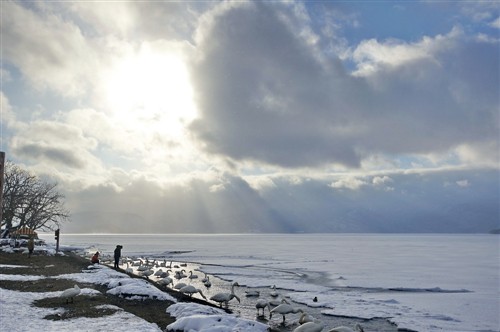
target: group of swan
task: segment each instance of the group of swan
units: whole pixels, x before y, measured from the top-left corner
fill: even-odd
[[[322,332],[326,325],[302,310],[291,305],[284,297],[281,301],[275,300],[268,301],[264,299],[260,299],[256,301],[257,316],[260,316],[260,311],[262,308],[262,316],[264,316],[266,307],[270,313],[269,317],[271,320],[273,315],[282,315],[282,324],[285,324],[286,315],[290,314],[301,313],[299,320],[299,326],[292,331],[295,332]],[[354,329],[344,326],[338,326],[327,331],[329,332],[364,332],[363,328],[357,323]],[[279,296],[279,294],[276,290],[276,286],[272,286],[272,290],[269,295],[275,298]],[[258,296],[257,292],[248,291],[247,296],[249,294]],[[270,309],[272,305],[274,308]]]
[[[322,332],[325,326],[324,324],[318,321],[310,321],[312,322],[307,322],[299,326],[292,331],[295,332]],[[364,332],[364,329],[358,324],[357,323],[354,329],[353,329],[349,327],[343,326],[336,327],[332,329],[328,330],[328,332]]]
[[[275,315],[282,315],[282,324],[285,324],[286,315],[300,313],[299,326],[292,331],[297,332],[321,332],[326,327],[323,323],[315,319],[306,313],[301,309],[293,306],[285,299],[278,300],[279,294],[276,290],[276,286],[272,285],[272,291],[268,294],[275,300],[270,300],[258,299],[255,306],[257,310],[257,316],[264,316],[266,307],[269,311],[270,319]],[[154,274],[157,278],[161,278],[158,283],[166,286],[170,285],[181,293],[185,294],[190,297],[197,293],[204,299],[207,299],[202,290],[193,286],[180,281],[186,277],[188,280],[198,279],[198,275],[194,274],[193,271],[189,271],[189,276],[184,269],[173,272],[170,270],[164,271],[161,269],[154,271],[152,267],[165,267],[172,268],[172,261],[168,266],[166,260],[160,263],[155,261],[151,262],[146,259],[146,261],[133,262],[131,266],[137,266],[136,270],[143,276],[148,277]],[[234,282],[231,286],[231,292],[219,292],[208,299],[217,303],[222,307],[224,304],[227,308],[229,302],[234,299],[241,303],[240,298],[235,294],[234,290],[238,283]],[[364,332],[363,328],[357,323],[354,329],[345,326],[341,326],[330,329],[328,332]],[[62,297],[73,300],[73,297],[79,294],[80,290],[76,284],[75,288],[71,288],[63,292]],[[210,277],[204,272],[204,278],[199,281],[207,288],[211,287]],[[254,290],[249,290],[245,292],[246,297],[259,297],[261,292]],[[134,273],[127,260],[127,268],[125,272]],[[173,268],[187,267],[186,262],[178,265],[174,265]],[[173,277],[179,281],[174,286],[174,282],[169,273],[174,273]],[[259,314],[262,308],[262,315]]]

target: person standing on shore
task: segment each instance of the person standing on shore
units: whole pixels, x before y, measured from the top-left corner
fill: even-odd
[[[34,249],[34,239],[31,235],[30,237],[27,244],[28,252],[28,257],[30,258],[33,253]]]
[[[118,269],[119,267],[119,262],[121,255],[121,249],[124,248],[120,245],[117,245],[114,251],[114,268]]]

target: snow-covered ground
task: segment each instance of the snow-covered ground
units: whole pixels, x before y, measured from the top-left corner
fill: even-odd
[[[162,331],[158,326],[114,306],[106,306],[117,311],[114,314],[100,318],[78,318],[55,321],[44,319],[46,315],[63,314],[64,308],[53,309],[36,307],[33,302],[40,299],[60,296],[63,291],[47,292],[20,292],[0,288],[0,331],[22,331],[26,332],[37,331],[101,331],[105,332],[114,331],[121,327],[129,331]],[[171,315],[179,318],[170,328],[188,331],[192,326],[196,326],[198,331],[232,331],[251,332],[266,331],[267,326],[258,322],[242,319],[213,308],[193,303],[177,303],[168,308]],[[148,281],[141,279],[133,278],[102,265],[97,265],[79,273],[67,274],[53,277],[74,280],[75,284],[84,283],[92,283],[106,285],[110,294],[118,295],[123,294],[136,294],[142,298],[152,298],[177,302],[176,299],[152,286]],[[29,281],[44,278],[40,276],[35,276],[12,274],[0,274],[0,280]],[[98,291],[88,288],[82,288],[78,297],[94,296]],[[0,264],[0,268],[11,268],[15,270],[18,266]],[[10,247],[4,247],[5,251],[10,251]]]

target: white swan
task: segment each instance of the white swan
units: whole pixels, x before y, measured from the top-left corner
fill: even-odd
[[[176,271],[175,274],[175,278],[179,280],[184,278],[188,276],[185,274],[185,270],[184,269],[180,271]]]
[[[179,292],[186,294],[191,297],[192,297],[193,294],[198,293],[206,300],[206,298],[200,289],[196,288],[195,287],[191,285],[186,285],[188,286],[185,286],[180,289],[179,288]]]
[[[320,332],[323,330],[324,326],[324,324],[320,322],[307,322],[293,330],[293,332]]]
[[[276,307],[281,304],[284,303],[291,304],[284,298],[280,299],[282,300],[270,300],[269,303],[272,307]]]
[[[329,330],[328,332],[364,332],[364,330],[361,325],[357,324],[355,325],[355,329],[349,328],[351,327],[342,326],[336,327],[334,328]]]
[[[265,308],[267,307],[270,313],[270,311],[271,311],[269,302],[263,299],[260,299],[256,302],[255,306],[257,309],[257,316],[265,316]],[[262,310],[262,315],[259,315],[260,311],[261,308]]]
[[[304,324],[308,322],[314,322],[315,320],[312,316],[307,313],[302,313],[299,319],[299,324]]]
[[[231,289],[231,293],[218,293],[209,298],[214,301],[219,303],[221,307],[224,302],[228,307],[228,302],[234,298],[236,298],[241,304],[239,297],[234,294],[234,287],[240,285],[236,282],[235,281],[232,285]]]
[[[142,271],[142,276],[144,276],[148,279],[150,278],[148,277],[154,273],[155,272],[151,269],[147,269],[149,270]]]
[[[75,296],[79,295],[81,290],[80,289],[77,284],[73,286],[75,287],[64,290],[60,295],[61,298],[66,298],[66,302],[67,304],[70,298],[72,303],[73,301]]]
[[[273,291],[271,291],[269,295],[273,297],[278,297],[279,295],[278,291],[277,293],[276,291],[276,287],[274,284],[272,287]]]
[[[290,304],[286,303],[282,303],[270,311],[270,320],[275,312],[277,314],[281,314],[283,317],[283,324],[285,321],[285,317],[287,314],[294,313],[303,312],[303,310],[301,309],[292,307]]]
[[[184,282],[181,282],[177,283],[174,287],[174,289],[178,289],[178,290],[187,285],[188,284],[182,283]]]
[[[206,279],[203,283],[205,287],[209,288],[210,286],[211,288],[211,281],[210,281],[208,276],[204,279]]]
[[[133,273],[133,268],[129,266],[129,262],[127,262],[126,265],[127,266],[125,270],[126,273]]]
[[[173,285],[173,279],[169,277],[166,277],[162,279],[157,282],[161,285],[169,286],[167,285],[171,284]]]

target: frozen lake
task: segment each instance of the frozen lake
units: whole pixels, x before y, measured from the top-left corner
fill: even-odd
[[[280,295],[313,309],[320,319],[331,316],[342,316],[364,318],[382,317],[396,323],[398,327],[421,331],[441,330],[448,331],[500,331],[499,314],[500,236],[494,235],[325,234],[227,234],[205,235],[182,234],[138,235],[108,234],[61,234],[61,246],[85,248],[90,252],[96,250],[111,255],[117,243],[123,245],[122,255],[126,257],[143,258],[181,262],[189,262],[202,278],[204,272],[219,278],[223,282],[214,288],[227,286],[229,282],[236,281],[243,286],[264,290],[275,285]],[[41,234],[49,243],[54,242],[53,234]],[[241,294],[242,303],[253,300]]]

